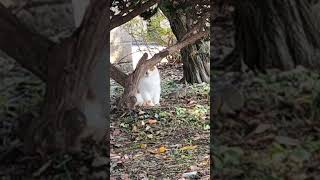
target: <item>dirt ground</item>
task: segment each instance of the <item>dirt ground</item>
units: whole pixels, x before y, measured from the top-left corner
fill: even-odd
[[[161,77],[162,97],[160,102],[161,106],[156,108],[144,109],[141,108],[130,112],[126,112],[116,109],[115,105],[115,99],[121,94],[122,89],[118,88],[112,98],[111,117],[111,179],[182,179],[185,177],[209,179],[209,171],[210,167],[209,158],[209,141],[210,137],[209,116],[209,84],[204,84],[192,86],[178,83],[182,76],[182,68],[181,64],[168,64],[159,66]],[[187,173],[196,174],[191,176]]]

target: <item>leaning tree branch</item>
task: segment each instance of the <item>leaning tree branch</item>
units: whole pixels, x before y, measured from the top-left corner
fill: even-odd
[[[121,14],[113,16],[111,20],[110,30],[114,29],[115,28],[124,24],[129,21],[135,17],[139,15],[150,8],[151,6],[155,5],[155,4],[160,2],[160,0],[150,0],[142,4],[139,3],[134,9],[134,10],[128,13],[127,15],[123,16]]]
[[[198,22],[194,25],[193,26],[189,31],[189,32],[184,35],[181,40],[184,40],[193,34],[197,31],[201,30],[201,28],[205,27],[205,24],[208,17],[209,19],[210,15],[209,13],[206,13],[204,17]]]
[[[185,47],[186,46],[191,44],[197,41],[198,40],[203,38],[209,35],[209,31],[202,31],[197,34],[186,39],[178,43],[163,50],[156,54],[151,58],[147,60],[145,60],[145,62],[142,61],[137,64],[137,69],[143,64],[148,68],[152,68],[150,67],[154,66],[161,61],[161,59],[165,58],[168,55],[172,54],[177,51]]]
[[[27,69],[33,73],[41,79],[45,81],[46,80],[47,64],[47,55],[50,50],[55,44],[55,43],[40,35],[30,31],[26,26],[21,23],[9,10],[0,3],[0,25],[1,23],[0,32],[0,50],[4,51],[8,55],[13,58],[20,63],[23,67]]]
[[[152,58],[148,59],[146,58],[147,54],[145,53],[141,59],[139,61],[136,68],[129,76],[123,72],[121,71],[112,64],[111,63],[111,68],[110,77],[122,86],[125,87],[128,80],[130,81],[132,82],[129,82],[134,84],[139,82],[141,75],[145,73],[146,72],[148,68],[150,68],[154,66],[158,63],[164,58],[169,55],[172,54],[177,51],[188,45],[193,43],[200,39],[209,35],[209,31],[202,31],[195,35],[185,39],[182,41],[161,51],[153,56]],[[130,76],[130,80],[129,79]]]
[[[138,63],[136,69],[130,74],[129,75],[125,81],[125,85],[124,87],[125,89],[121,100],[119,103],[120,106],[129,108],[130,109],[134,108],[136,100],[135,95],[137,92],[137,86],[140,80],[147,70],[148,69],[154,66],[158,63],[165,57],[183,48],[184,47],[193,43],[200,39],[209,35],[209,31],[202,31],[197,34],[186,39],[178,43],[163,50],[156,54],[151,58],[147,59],[148,55],[149,54],[145,53],[144,54]]]
[[[123,72],[116,67],[112,64],[111,65],[110,70],[110,74],[111,78],[121,85],[121,86],[125,86],[126,79],[128,78],[128,75]]]

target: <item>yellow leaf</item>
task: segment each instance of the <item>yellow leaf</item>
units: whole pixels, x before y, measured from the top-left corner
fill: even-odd
[[[161,146],[158,151],[159,153],[163,153],[166,152],[167,149],[163,146]]]
[[[147,146],[147,144],[140,144],[140,148],[145,149]]]
[[[194,145],[196,146],[187,146],[180,148],[181,151],[190,150],[192,150],[196,148],[198,146]]]

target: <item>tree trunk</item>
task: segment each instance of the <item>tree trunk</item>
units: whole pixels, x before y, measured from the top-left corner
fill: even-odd
[[[210,66],[209,62],[210,60],[208,56],[204,54],[198,54],[199,50],[200,49],[196,47],[202,42],[192,45],[190,45],[186,47],[181,50],[181,55],[183,60],[184,80],[189,83],[200,83],[204,82],[208,83],[210,80]]]
[[[199,53],[201,46],[203,46],[203,42],[198,41],[193,44],[183,48],[180,52],[181,52],[184,74],[183,80],[189,83],[200,83],[204,82],[209,83],[210,79],[210,60],[209,56],[203,53]],[[161,4],[160,8],[168,19],[170,23],[171,28],[178,41],[181,41],[191,28],[191,25],[193,25],[193,21],[189,18],[184,15],[184,14],[173,11],[167,10],[166,6],[169,4]]]
[[[29,131],[25,139],[28,150],[33,150],[39,146],[45,150],[61,150],[79,149],[81,136],[94,135],[100,141],[106,132],[107,125],[106,114],[103,113],[105,109],[107,100],[107,64],[108,54],[107,50],[108,34],[106,28],[108,23],[106,19],[108,10],[107,1],[96,1],[92,1],[84,17],[83,22],[76,33],[71,37],[66,39],[58,45],[54,46],[48,54],[48,66],[46,100],[41,118],[37,121],[32,123]]]
[[[308,1],[296,0],[270,0],[266,1],[246,0],[241,1],[235,1],[236,12],[235,16],[236,36],[236,50],[240,55],[236,60],[243,59],[250,69],[263,71],[267,68],[274,67],[284,70],[288,70],[300,65],[314,69],[319,69],[320,65],[319,57],[320,39],[320,33],[316,18]]]

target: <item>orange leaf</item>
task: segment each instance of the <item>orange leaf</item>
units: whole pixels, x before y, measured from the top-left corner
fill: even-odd
[[[148,124],[156,124],[157,122],[157,120],[155,119],[149,119],[148,122]]]

